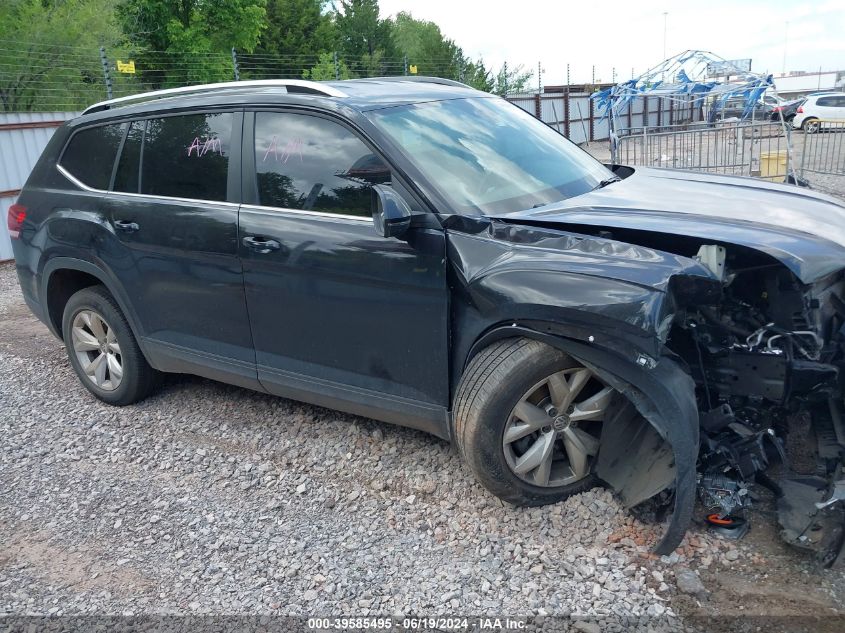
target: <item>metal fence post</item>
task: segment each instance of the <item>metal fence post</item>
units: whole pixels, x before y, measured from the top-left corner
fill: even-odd
[[[333,60],[335,75],[335,79],[338,80],[340,79],[339,66],[338,58],[338,54],[335,50],[335,52],[333,52]]]
[[[564,96],[564,130],[566,138],[570,138],[570,103],[569,86],[567,85],[566,92]]]
[[[542,120],[541,111],[541,97],[539,93],[538,92],[535,96],[535,114],[538,119]]]
[[[408,56],[404,55],[403,59],[404,75],[407,76],[408,74]]]
[[[105,86],[108,100],[113,98],[113,86],[107,57],[105,47],[101,46],[99,50],[100,54],[100,58],[103,70]]]
[[[588,97],[589,111],[589,142],[592,142],[594,139],[594,100]]]
[[[231,53],[233,65],[234,81],[240,81],[239,69],[239,65],[235,48],[233,46],[231,49]]]
[[[566,67],[566,88],[564,102],[564,113],[565,136],[570,139],[570,121],[571,117],[570,112],[570,66],[567,62]]]

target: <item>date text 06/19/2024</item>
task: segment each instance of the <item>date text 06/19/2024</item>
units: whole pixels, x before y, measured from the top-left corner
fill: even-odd
[[[473,631],[521,630],[526,627],[526,620],[503,617],[475,617],[471,618],[451,617],[406,617],[402,618],[366,617],[341,617],[339,618],[309,618],[307,622],[308,628],[316,631],[389,630],[394,629],[408,631],[440,630]]]

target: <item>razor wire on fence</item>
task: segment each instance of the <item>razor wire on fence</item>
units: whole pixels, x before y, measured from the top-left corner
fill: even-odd
[[[97,48],[0,39],[0,111],[28,111],[79,110],[104,99],[160,89],[218,82],[257,79],[296,79],[335,80],[384,76],[434,76],[462,82],[484,90],[495,90],[499,93],[513,93],[521,88],[509,83],[507,64],[497,73],[478,63],[453,57],[416,59],[406,56],[389,58],[376,55],[354,58],[337,51],[310,55],[290,54],[247,53],[237,50],[209,52],[152,51],[127,45]],[[591,87],[602,83],[596,67],[583,66],[581,77],[592,77],[583,86]],[[617,70],[607,68],[604,76],[616,79]],[[566,64],[566,83],[570,81],[570,67]],[[521,89],[531,89],[522,82]]]
[[[160,89],[217,82],[258,79],[298,79],[333,80],[381,76],[428,75],[473,83],[478,78],[479,66],[452,58],[416,60],[384,58],[377,55],[363,59],[348,59],[338,52],[309,55],[272,55],[259,53],[225,52],[181,52],[141,50],[129,47],[90,48],[0,40],[0,108],[4,111],[51,110],[79,110],[96,101]]]

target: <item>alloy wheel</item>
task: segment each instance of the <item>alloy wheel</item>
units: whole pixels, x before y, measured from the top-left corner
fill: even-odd
[[[588,476],[591,472],[593,459],[598,454],[601,425],[609,410],[616,393],[614,389],[608,386],[589,368],[578,365],[554,373],[530,388],[518,402],[511,413],[503,435],[503,447],[506,460],[512,472],[525,482],[542,487],[554,487],[572,484]]]
[[[82,310],[73,318],[71,333],[74,352],[84,375],[97,387],[105,391],[113,391],[119,387],[123,377],[123,365],[120,347],[114,331],[102,316],[91,310]]]

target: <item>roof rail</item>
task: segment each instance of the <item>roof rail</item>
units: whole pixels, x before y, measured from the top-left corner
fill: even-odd
[[[377,77],[369,79],[381,81],[408,81],[424,83],[431,83],[445,85],[455,87],[460,87],[475,90],[472,86],[453,80],[437,77],[414,75],[403,75],[401,76]],[[367,79],[363,79],[365,82]]]
[[[321,82],[302,80],[269,79],[265,80],[236,81],[215,83],[181,87],[148,92],[111,99],[93,104],[83,111],[82,115],[109,109],[116,105],[127,105],[131,103],[148,101],[172,96],[196,94],[215,90],[261,88],[271,87],[280,88],[296,87],[304,90],[296,92],[309,92],[334,97],[344,97],[349,96],[340,90]]]

